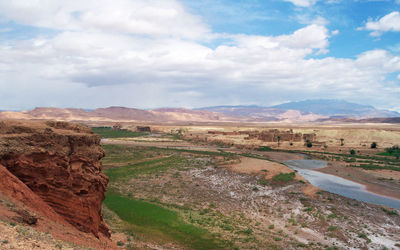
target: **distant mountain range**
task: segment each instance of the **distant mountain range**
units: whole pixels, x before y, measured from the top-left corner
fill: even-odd
[[[315,117],[344,118],[355,118],[359,119],[368,118],[373,118],[400,117],[400,113],[394,111],[384,110],[379,110],[370,105],[363,105],[342,100],[326,99],[319,99],[317,100],[309,100],[294,102],[290,102],[278,105],[267,107],[253,105],[245,106],[241,105],[237,106],[217,106],[200,108],[199,110],[204,110],[216,112],[233,116],[247,116],[269,118],[273,120],[275,119],[279,120],[279,116],[290,111],[296,111],[300,112],[301,116],[310,116],[312,113]]]
[[[365,118],[380,117],[396,117],[400,116],[400,113],[392,111],[384,110],[379,110],[370,105],[363,105],[355,103],[348,102],[343,100],[325,99],[321,99],[317,100],[308,100],[296,102],[290,102],[274,106],[272,108],[287,110],[292,109],[298,110],[302,112],[308,112],[323,115],[334,117],[360,117]]]
[[[245,106],[221,106],[207,107],[196,109],[170,108],[163,108],[151,110],[146,110],[122,107],[116,107],[100,108],[92,110],[85,109],[69,108],[64,109],[48,107],[36,108],[29,111],[0,111],[0,119],[19,119],[50,120],[108,122],[122,121],[129,122],[232,122],[278,122],[297,123],[320,122],[355,122],[400,123],[400,114],[393,111],[375,109],[373,106],[356,104],[340,100],[322,100],[309,100],[297,102],[291,102],[269,107],[265,107],[253,105]]]

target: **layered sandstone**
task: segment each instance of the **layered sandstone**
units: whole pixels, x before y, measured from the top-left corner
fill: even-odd
[[[108,178],[102,173],[100,159],[104,156],[104,152],[100,146],[100,140],[98,136],[93,134],[89,128],[63,122],[24,122],[2,121],[0,125],[0,165],[4,166],[9,172],[21,181],[65,220],[81,231],[91,233],[98,237],[100,233],[107,237],[111,236],[102,216],[101,205],[105,197]]]

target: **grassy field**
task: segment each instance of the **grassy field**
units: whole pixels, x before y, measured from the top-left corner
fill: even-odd
[[[141,132],[135,132],[127,130],[113,130],[112,128],[108,127],[91,127],[92,131],[100,136],[100,138],[122,138],[137,137],[146,135],[149,133]]]
[[[146,235],[150,238],[161,240],[168,242],[170,241],[190,247],[194,249],[220,249],[224,248],[222,244],[216,240],[209,234],[207,230],[197,227],[184,221],[176,211],[164,208],[156,204],[124,197],[115,193],[108,192],[104,204],[113,211],[124,221],[128,223],[128,225],[125,230]]]
[[[171,157],[157,159],[153,159],[134,164],[129,165],[117,168],[114,168],[105,170],[105,174],[109,177],[110,182],[120,181],[118,179],[125,178],[123,179],[136,177],[140,175],[151,174],[158,174],[170,168],[178,169],[183,168],[185,163],[185,159],[177,156],[169,156]]]

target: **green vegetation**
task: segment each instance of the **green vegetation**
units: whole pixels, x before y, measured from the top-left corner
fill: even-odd
[[[368,170],[385,169],[393,170],[396,171],[400,171],[400,167],[386,165],[380,166],[382,165],[366,164],[361,164],[359,165],[350,165],[351,167],[355,167],[362,168]]]
[[[266,181],[268,180],[263,179],[261,179],[257,181],[257,184],[264,186],[266,186],[268,182]]]
[[[363,233],[359,233],[358,236],[360,238],[366,239],[368,241],[369,240],[367,236],[367,234],[366,234],[362,232]]]
[[[109,169],[105,170],[105,173],[109,178],[111,182],[115,181],[120,178],[129,178],[136,177],[140,175],[148,174],[152,174],[162,172],[170,168],[178,168],[178,169],[183,167],[186,161],[184,158],[177,156],[170,156],[170,157],[158,159],[154,159],[125,166],[118,168]]]
[[[226,248],[232,242],[214,238],[219,236],[212,235],[203,227],[210,224],[211,220],[206,219],[207,215],[215,205],[210,202],[210,207],[199,212],[191,210],[187,207],[181,207],[174,204],[162,204],[155,198],[149,197],[145,200],[135,198],[131,192],[124,190],[128,181],[134,178],[146,179],[155,176],[160,176],[164,173],[171,173],[172,178],[179,178],[181,172],[189,167],[193,168],[206,163],[198,162],[193,155],[208,156],[211,162],[223,155],[223,160],[230,159],[235,155],[222,152],[186,150],[151,147],[116,145],[103,145],[106,153],[103,163],[106,168],[104,172],[110,179],[109,188],[104,203],[105,207],[121,219],[125,223],[119,224],[118,229],[128,234],[133,234],[144,240],[156,241],[161,243],[168,242],[173,242],[191,249],[215,249]],[[224,230],[232,231],[235,227],[224,222]],[[249,231],[244,230],[247,234]]]
[[[311,141],[309,140],[307,140],[306,145],[308,148],[311,148],[313,145]]]
[[[394,146],[390,147],[385,149],[385,152],[379,153],[376,155],[389,156],[395,156],[398,160],[400,156],[400,147],[397,145]]]
[[[334,226],[329,226],[328,229],[328,231],[337,231],[338,229],[338,227]]]
[[[355,155],[356,153],[357,152],[353,149],[351,149],[350,152],[351,155]]]
[[[332,213],[328,215],[328,218],[336,218],[337,216],[337,214],[336,213]]]
[[[155,147],[127,146],[125,145],[102,145],[106,152],[106,156],[101,162],[105,165],[126,164],[125,166],[130,163],[142,162],[144,160],[148,160],[153,158],[157,158],[175,155],[182,152],[196,155],[217,156],[223,156],[225,161],[234,159],[236,156],[236,154],[226,152],[214,151],[186,150],[188,149],[161,148]]]
[[[143,136],[148,134],[149,133],[141,132],[135,132],[127,130],[115,130],[109,127],[93,127],[91,128],[93,132],[93,133],[97,134],[101,137],[99,138],[117,138],[136,137]]]
[[[292,173],[280,173],[276,175],[272,178],[273,181],[278,182],[288,182],[294,179],[295,175],[295,172],[290,172]]]
[[[373,149],[377,148],[377,143],[376,142],[372,142],[370,147],[372,148],[370,149]]]
[[[178,149],[169,149],[167,150],[179,152],[184,152],[194,154],[206,155],[213,156],[236,156],[234,155],[236,154],[227,152],[219,151],[208,151],[196,150]]]
[[[268,146],[262,146],[257,149],[259,151],[273,151],[273,149]]]
[[[158,205],[134,199],[127,198],[114,193],[108,192],[104,203],[109,209],[113,211],[123,220],[128,223],[127,228],[128,231],[139,232],[155,239],[170,240],[197,249],[216,249],[223,248],[220,242],[217,242],[206,230],[187,223],[182,219],[176,211],[164,208]]]
[[[393,209],[390,210],[383,207],[382,206],[382,211],[383,211],[387,214],[391,216],[398,215],[397,211]]]

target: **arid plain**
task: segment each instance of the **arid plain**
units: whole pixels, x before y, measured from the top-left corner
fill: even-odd
[[[48,122],[47,119],[68,120],[72,117],[49,110],[45,114],[16,116],[20,121],[3,121],[3,145],[5,152],[13,139],[26,142],[26,146],[18,146],[22,151],[12,166],[9,159],[3,162],[11,172],[14,165],[41,164],[55,157],[69,157],[71,171],[86,180],[92,173],[87,166],[87,157],[99,158],[99,151],[90,150],[89,143],[97,143],[91,138],[97,134],[105,155],[101,160],[101,169],[109,180],[101,212],[89,215],[105,221],[108,228],[102,226],[88,231],[80,225],[87,217],[76,218],[66,217],[67,222],[77,225],[74,229],[67,227],[65,232],[74,232],[75,236],[67,236],[59,226],[53,233],[48,230],[49,220],[29,204],[23,208],[38,218],[42,227],[28,225],[15,214],[19,205],[11,199],[4,199],[2,218],[8,246],[36,245],[49,248],[91,247],[99,250],[104,246],[126,249],[365,249],[397,249],[400,245],[400,219],[399,215],[400,183],[400,161],[396,150],[400,137],[400,127],[394,123],[356,123],[332,121],[306,123],[238,121],[215,121],[215,114],[195,112],[199,120],[187,118],[176,121],[135,121],[112,118],[87,118],[74,116],[70,121],[84,126],[61,122]],[[71,185],[58,180],[55,184],[42,169],[44,175],[37,182],[50,181],[50,184],[25,183],[46,200],[49,194],[57,191],[60,185]],[[70,130],[82,139],[61,139],[73,150],[61,156],[43,138],[70,137]],[[84,200],[100,194],[91,187],[82,187],[72,182],[72,188],[78,188],[71,200]],[[69,211],[55,195],[50,204],[60,211]],[[292,166],[293,162],[319,165],[314,169],[299,169]],[[89,235],[91,230],[95,237],[99,229],[107,237],[98,239]],[[42,244],[44,237],[53,237],[47,245]],[[99,164],[95,161],[90,165],[98,171]],[[307,173],[322,177],[310,179]],[[375,198],[365,202],[364,195]],[[37,140],[37,146],[25,139]],[[101,198],[96,198],[96,207],[101,203]],[[74,157],[80,152],[85,152],[84,156]],[[75,229],[87,231],[80,235]],[[31,154],[42,154],[40,159]],[[336,193],[336,187],[345,189]],[[361,193],[354,198],[351,193]],[[27,173],[21,173],[22,181]],[[92,239],[84,242],[83,237]],[[172,116],[179,117],[179,111]],[[114,116],[124,116],[115,112]]]

